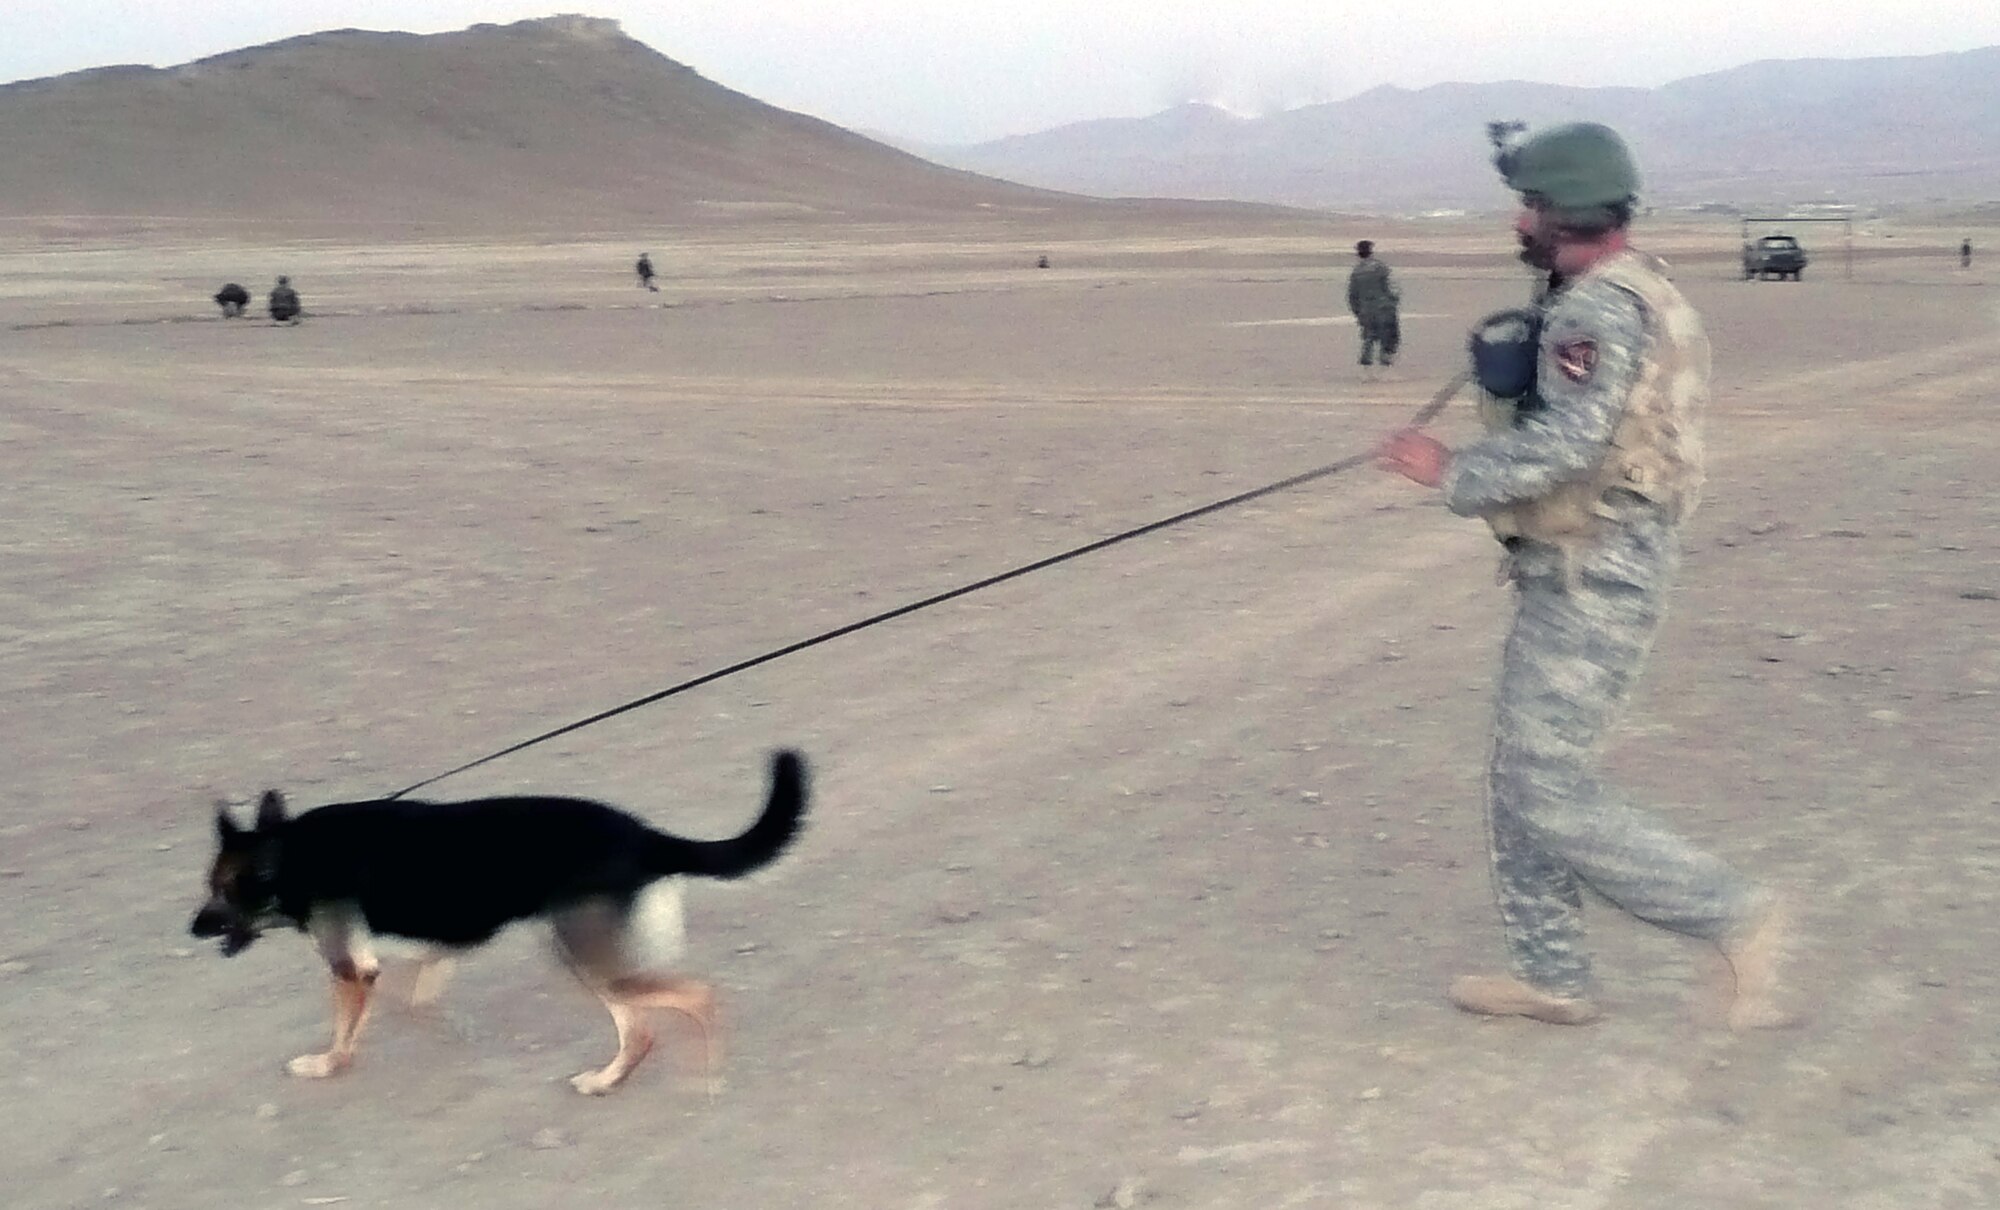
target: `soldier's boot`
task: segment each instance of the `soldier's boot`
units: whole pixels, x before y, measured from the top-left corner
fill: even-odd
[[[1453,981],[1448,990],[1449,1000],[1462,1011],[1489,1016],[1520,1016],[1551,1024],[1580,1025],[1591,1023],[1601,1017],[1601,1010],[1593,1000],[1583,997],[1566,997],[1542,990],[1522,980],[1509,976],[1463,976]]]
[[[1799,1024],[1799,1017],[1780,1008],[1777,1001],[1778,972],[1789,927],[1789,911],[1783,900],[1773,895],[1742,931],[1716,944],[1727,965],[1726,1021],[1733,1031],[1789,1027]]]

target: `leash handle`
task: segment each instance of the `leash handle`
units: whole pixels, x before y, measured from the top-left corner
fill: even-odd
[[[570,733],[726,677],[887,621],[1215,512],[1372,462],[1373,452],[1347,457],[1339,461],[1062,552],[984,579],[877,614],[699,676],[519,742],[413,784],[388,796],[387,801],[396,800],[424,787]],[[1422,428],[1436,418],[1471,378],[1469,371],[1458,374],[1409,420],[1407,428]]]

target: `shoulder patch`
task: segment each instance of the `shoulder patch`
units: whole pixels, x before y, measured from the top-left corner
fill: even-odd
[[[1597,341],[1587,338],[1574,338],[1555,343],[1553,351],[1557,368],[1568,381],[1582,384],[1591,378],[1598,364]]]

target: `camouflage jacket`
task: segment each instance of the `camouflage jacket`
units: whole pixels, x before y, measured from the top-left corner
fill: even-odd
[[[1540,340],[1536,388],[1519,409],[1490,413],[1488,436],[1457,453],[1445,482],[1447,504],[1454,512],[1486,518],[1502,539],[1519,538],[1554,551],[1560,566],[1607,536],[1607,528],[1633,524],[1676,525],[1694,509],[1702,481],[1701,420],[1709,389],[1710,349],[1698,315],[1648,255],[1628,250],[1614,255],[1548,297]]]

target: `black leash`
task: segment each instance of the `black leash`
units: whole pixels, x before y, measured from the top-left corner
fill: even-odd
[[[1341,459],[1327,465],[1068,550],[984,579],[877,614],[708,673],[535,736],[413,784],[387,797],[396,800],[418,789],[542,743],[791,654],[999,584],[1212,513],[1363,465],[1375,459],[1373,451]],[[1411,418],[1406,428],[1421,428],[1431,422],[1471,378],[1468,372],[1456,376]]]

